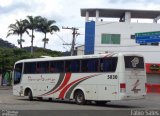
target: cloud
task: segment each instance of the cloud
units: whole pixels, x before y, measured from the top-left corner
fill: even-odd
[[[121,3],[122,4],[127,3],[125,4],[129,3],[133,3],[138,4],[138,3],[143,4],[152,4],[150,3],[155,4],[160,3],[160,1],[158,0],[108,0],[108,3],[114,3],[112,4],[117,3]]]
[[[148,3],[159,4],[160,2],[159,0],[144,0],[144,2],[150,4]]]
[[[20,3],[15,3],[8,6],[0,6],[0,11],[1,15],[6,14],[10,14],[18,10],[25,11],[31,10],[30,9],[32,6],[26,4],[22,2],[18,2]]]

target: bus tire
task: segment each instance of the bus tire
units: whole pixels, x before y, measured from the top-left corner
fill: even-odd
[[[76,91],[75,96],[75,100],[78,105],[84,105],[86,102],[84,94],[81,90],[77,90],[79,91]]]
[[[33,99],[32,91],[30,90],[29,89],[28,96],[29,101],[32,101]]]
[[[105,101],[95,101],[97,105],[106,105],[107,102]]]
[[[52,100],[52,98],[47,99],[51,102]]]
[[[41,97],[37,97],[37,99],[41,101],[42,100],[44,99]]]

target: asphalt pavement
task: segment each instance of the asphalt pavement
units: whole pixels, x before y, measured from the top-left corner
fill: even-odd
[[[30,116],[34,115],[43,116],[48,116],[56,114],[55,116],[82,116],[108,116],[106,115],[113,116],[117,116],[115,115],[122,116],[139,116],[137,115],[143,116],[147,115],[147,116],[155,116],[160,115],[160,94],[147,94],[146,99],[137,100],[121,101],[112,101],[108,103],[105,105],[96,105],[94,102],[86,105],[78,105],[74,103],[76,102],[70,101],[66,101],[56,100],[50,101],[46,99],[40,101],[35,99],[34,101],[30,101],[25,97],[21,97],[13,96],[12,93],[12,87],[5,86],[7,87],[0,87],[0,111],[1,111],[0,115],[7,116]],[[9,115],[4,115],[8,113],[12,113]],[[152,111],[152,114],[150,115],[150,112],[147,111]]]

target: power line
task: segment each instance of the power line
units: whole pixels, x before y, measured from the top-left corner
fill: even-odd
[[[60,38],[62,42],[63,41],[64,43],[68,43],[64,41],[62,37],[61,37],[56,33],[55,33],[59,38],[59,40]]]
[[[55,33],[62,42],[63,40],[63,45],[65,44],[69,44],[68,43],[64,41],[62,37],[61,37],[56,33]],[[63,48],[64,48],[68,50],[68,49],[63,46]],[[70,47],[68,46],[67,46],[68,48]]]

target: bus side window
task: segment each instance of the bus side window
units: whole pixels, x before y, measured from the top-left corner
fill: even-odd
[[[36,72],[36,63],[34,62],[26,62],[24,65],[24,74],[35,74]]]
[[[90,61],[89,59],[88,66],[89,72],[98,72],[99,71],[98,67],[99,69],[98,63],[99,63],[98,59],[91,59]]]
[[[80,72],[80,60],[72,60],[71,63],[71,72]]]
[[[114,72],[116,70],[117,64],[117,57],[113,57],[111,58],[104,58],[100,59],[100,71],[103,72]]]
[[[65,72],[71,72],[71,61],[65,61]]]
[[[100,72],[103,72],[104,68],[102,67],[104,67],[104,63],[102,62],[100,62]]]
[[[111,62],[110,58],[104,58],[102,59],[101,59],[100,63],[102,66],[101,67],[101,71],[104,72],[109,72],[111,67]],[[102,69],[103,69],[103,70],[102,71]]]
[[[51,61],[50,64],[50,68],[49,66],[50,71],[48,72],[53,73],[64,72],[64,61]]]
[[[51,73],[55,72],[55,70],[52,66],[51,68],[50,66],[49,71]]]
[[[68,72],[79,72],[80,70],[80,60],[70,60],[66,61],[65,67],[65,71]]]
[[[56,71],[59,72],[64,72],[64,61],[57,61],[56,64]]]
[[[36,71],[38,73],[48,73],[49,71],[49,62],[37,62],[37,66]]]
[[[83,72],[87,72],[88,70],[87,63],[88,65],[88,60],[82,60],[81,63],[81,71]]]
[[[52,73],[56,72],[55,63],[56,62],[51,61],[50,63],[49,72]]]
[[[81,71],[84,72],[98,72],[99,70],[99,68],[98,63],[99,63],[98,59],[84,59],[86,60],[82,60],[81,67]]]
[[[112,58],[112,71],[115,71],[117,66],[117,60],[119,59],[115,58]]]
[[[38,62],[36,68],[36,73],[40,73],[40,64]]]

